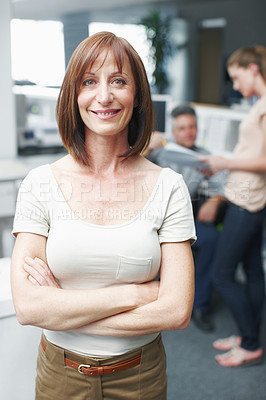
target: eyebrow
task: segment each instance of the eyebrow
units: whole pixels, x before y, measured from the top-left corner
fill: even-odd
[[[123,71],[119,72],[120,71],[116,71],[112,73],[111,76],[124,75],[127,77],[129,77],[129,75],[127,73]],[[83,76],[90,75],[95,76],[96,74],[96,73],[89,71],[85,72],[84,72]]]

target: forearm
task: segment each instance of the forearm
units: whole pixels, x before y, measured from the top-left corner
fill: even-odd
[[[162,245],[162,261],[159,292],[158,299],[154,301],[130,311],[121,313],[116,315],[79,328],[78,331],[85,334],[90,334],[112,336],[135,336],[149,334],[162,331],[181,329],[185,329],[189,324],[194,300],[194,265],[189,243],[169,244],[166,243]]]
[[[25,270],[25,265],[35,271],[34,265],[39,265],[38,259],[45,263],[47,262],[45,253],[46,243],[46,238],[38,235],[22,233],[18,235],[14,248],[12,257],[11,274],[11,281],[13,300],[18,320],[22,325],[32,325],[53,330],[65,330],[74,329],[81,326],[107,317],[122,312],[130,310],[155,300],[158,296],[158,282],[154,282],[141,285],[131,284],[101,288],[93,290],[66,290],[56,287],[52,287],[48,285],[35,285],[29,280],[30,272]],[[30,255],[31,261],[30,265],[25,264],[25,259],[28,259],[27,255]],[[46,272],[42,272],[45,280],[50,270],[48,266]]]
[[[200,208],[197,216],[197,220],[201,222],[213,222],[215,219],[219,206],[223,200],[224,199],[222,195],[217,195],[208,199]]]
[[[33,286],[29,281],[23,284],[24,289],[23,292],[15,286],[13,286],[13,298],[17,316],[20,323],[24,325],[32,325],[53,330],[65,330],[74,329],[82,325],[105,318],[112,315],[132,309],[141,304],[141,297],[138,296],[138,289],[137,285],[129,285],[92,290],[65,290],[49,287]]]
[[[248,172],[261,172],[266,171],[266,157],[257,157],[259,158],[241,159],[233,158],[228,160],[227,169],[232,171],[235,170],[240,170]]]
[[[221,170],[227,170],[232,171],[237,170],[251,172],[261,172],[266,171],[266,157],[265,155],[255,158],[226,158],[219,156],[214,156],[203,156],[199,158],[203,162],[209,166],[214,173],[216,173]]]
[[[123,337],[136,336],[150,334],[163,331],[184,329],[189,325],[191,314],[191,305],[185,309],[177,306],[172,307],[166,302],[158,300],[151,303],[127,312],[121,313],[78,328],[77,331],[84,334]]]

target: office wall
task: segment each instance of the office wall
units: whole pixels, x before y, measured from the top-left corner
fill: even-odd
[[[82,13],[68,14],[63,16],[61,19],[64,27],[64,38],[65,60],[65,65],[68,65],[69,60],[73,52],[79,43],[88,36],[88,25],[90,21],[90,15],[86,11]]]
[[[95,9],[88,12],[64,14],[59,18],[64,25],[65,47],[65,60],[67,65],[72,53],[76,47],[88,34],[88,24],[92,22],[110,23],[119,24],[138,24],[143,17],[147,16],[150,11],[155,9],[161,12],[162,15],[169,15],[174,18],[177,13],[177,8],[176,4],[159,4],[156,7],[145,3],[136,7],[122,5],[119,7],[106,8],[104,12],[100,8],[99,10]]]
[[[0,3],[0,52],[1,56],[0,91],[0,158],[13,158],[16,154],[16,141],[15,124],[14,101],[12,90],[11,67],[10,38],[10,21],[11,17],[10,2],[9,0],[1,0]]]
[[[266,44],[265,26],[266,4],[265,0],[232,0],[190,1],[186,0],[174,1],[163,1],[155,5],[147,4],[144,0],[143,4],[136,7],[119,6],[97,11],[96,7],[88,13],[64,14],[64,9],[62,9],[61,21],[65,23],[67,37],[66,42],[66,56],[67,60],[78,42],[83,39],[89,22],[137,23],[153,8],[160,10],[162,14],[169,15],[176,19],[181,19],[187,33],[188,40],[187,47],[183,48],[169,64],[171,81],[171,94],[175,100],[197,101],[198,75],[198,35],[199,23],[202,19],[223,17],[228,21],[224,30],[223,57],[227,57],[235,48],[244,45],[257,43]],[[0,158],[14,156],[16,152],[16,137],[14,123],[14,109],[11,85],[10,45],[9,40],[10,32],[9,23],[12,16],[10,12],[10,0],[0,0],[0,29],[1,37],[5,38],[0,44],[2,60],[0,77],[1,81],[0,104],[1,108],[0,119],[1,130],[0,135]],[[176,65],[179,65],[177,74]],[[180,70],[184,71],[181,77]]]
[[[221,69],[219,78],[220,92],[220,99],[217,103],[221,102],[228,96],[227,89],[223,81],[225,77],[224,63],[229,54],[238,47],[258,43],[266,45],[265,23],[266,7],[266,0],[223,0],[201,1],[181,1],[166,1],[156,4],[156,9],[161,11],[164,15],[171,15],[176,21],[180,20],[185,27],[187,38],[187,45],[177,51],[173,58],[169,62],[169,72],[171,83],[169,92],[175,100],[198,101],[199,77],[199,22],[205,19],[218,18],[222,17],[226,19],[227,23],[224,29],[223,38],[221,60]],[[130,23],[137,23],[141,17],[148,13],[152,6],[144,3],[143,6],[133,7],[121,7],[118,9],[109,10],[105,13],[95,11],[91,13],[91,20],[99,22]],[[182,78],[177,74],[177,70],[182,72]]]
[[[242,46],[257,44],[266,45],[265,23],[266,7],[266,0],[222,0],[198,4],[196,2],[188,5],[181,4],[178,11],[179,17],[186,19],[189,25],[189,35],[190,39],[189,48],[189,74],[191,78],[187,90],[187,100],[197,101],[198,73],[198,64],[199,56],[198,52],[199,44],[199,22],[205,19],[218,18],[222,17],[226,19],[227,23],[224,29],[223,51],[222,58],[226,59],[234,50]]]
[[[148,14],[150,10],[155,10],[159,11],[163,15],[169,15],[173,17],[177,17],[178,2],[174,1],[169,1],[158,3],[154,5],[147,3],[146,4],[144,0],[142,5],[138,4],[137,6],[129,6],[123,5],[122,1],[120,6],[116,8],[112,7],[104,11],[100,10],[95,10],[90,12],[92,22],[110,22],[123,24],[124,23],[139,23],[140,19]]]

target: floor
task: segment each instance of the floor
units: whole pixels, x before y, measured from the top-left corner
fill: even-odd
[[[210,333],[205,333],[197,329],[192,321],[187,330],[183,331],[165,332],[163,335],[168,361],[168,400],[266,400],[266,359],[262,364],[254,366],[235,368],[224,368],[218,365],[214,360],[214,356],[220,352],[212,348],[212,342],[219,337],[226,337],[232,334],[237,334],[236,326],[227,308],[223,303],[221,299],[216,295],[213,315],[216,328],[214,332]],[[261,335],[262,346],[266,352],[266,310],[264,310],[264,318]]]

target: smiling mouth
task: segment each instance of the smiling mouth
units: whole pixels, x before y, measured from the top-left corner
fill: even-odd
[[[120,110],[119,109],[117,110],[111,110],[104,112],[106,111],[91,111],[95,114],[99,116],[103,116],[102,117],[114,115],[118,113],[119,113]]]

